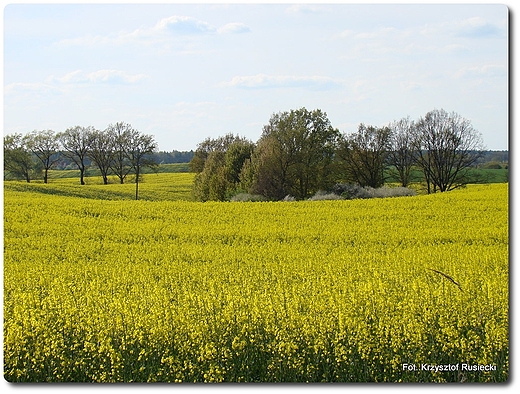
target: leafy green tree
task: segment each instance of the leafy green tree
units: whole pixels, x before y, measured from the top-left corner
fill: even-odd
[[[214,139],[209,137],[197,145],[197,149],[194,153],[194,155],[189,164],[190,171],[192,172],[199,173],[203,171],[205,163],[209,156],[211,152],[216,151],[225,152],[231,144],[235,142],[245,140],[237,135],[233,135],[231,132],[225,135]]]
[[[298,199],[307,198],[319,190],[329,188],[333,182],[332,173],[334,155],[340,136],[339,131],[331,126],[330,122],[325,113],[318,109],[310,111],[305,108],[273,114],[268,123],[264,128],[253,159],[256,170],[255,180],[251,192],[263,195],[268,198],[278,200],[289,194]]]
[[[35,168],[31,153],[27,147],[26,140],[22,134],[15,133],[13,134],[4,136],[4,171],[11,176],[17,179],[22,179],[29,183]]]
[[[244,164],[251,160],[251,156],[254,150],[254,144],[246,139],[238,137],[233,137],[233,139],[226,138],[226,142],[227,146],[221,145],[216,149],[212,150],[206,157],[203,170],[196,175],[193,190],[195,199],[202,201],[214,200],[223,201],[228,199],[242,190],[243,183],[242,177]]]
[[[225,153],[217,150],[209,153],[205,161],[204,169],[194,177],[193,193],[196,200],[201,201],[225,201],[227,185],[227,180],[225,174]]]

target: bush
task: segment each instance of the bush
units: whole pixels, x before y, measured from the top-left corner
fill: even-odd
[[[311,201],[326,200],[340,200],[344,199],[341,196],[334,193],[328,193],[324,191],[318,191],[315,195],[308,199]]]
[[[340,196],[345,199],[369,198],[370,196],[366,189],[356,184],[336,184],[332,189],[332,193]]]
[[[485,164],[481,167],[484,169],[501,169],[503,168],[501,164],[497,162],[490,162]]]
[[[232,197],[231,197],[230,201],[233,202],[251,202],[262,201],[266,201],[265,197],[264,197],[260,195],[245,193],[240,193],[236,195]]]
[[[346,199],[373,198],[399,197],[402,196],[412,196],[416,195],[416,191],[405,187],[395,187],[391,188],[386,186],[380,188],[362,187],[356,184],[336,184],[332,189],[332,193]]]
[[[371,196],[368,198],[378,198],[395,197],[408,196],[412,196],[416,195],[416,191],[405,187],[392,187],[394,188],[384,186],[376,189],[370,188],[366,188],[368,193]]]

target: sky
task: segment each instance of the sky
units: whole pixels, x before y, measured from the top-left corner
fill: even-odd
[[[23,4],[14,2],[3,8],[3,117],[4,135],[50,129],[60,132],[77,125],[104,130],[110,123],[127,122],[142,133],[154,135],[161,151],[191,150],[208,137],[215,138],[230,133],[257,141],[272,114],[300,108],[320,109],[326,113],[332,125],[344,133],[356,132],[360,123],[381,127],[405,117],[416,120],[437,108],[465,117],[482,136],[487,150],[506,150],[509,146],[509,86],[508,7],[502,4],[386,4],[323,3],[283,4],[234,3],[226,4]]]

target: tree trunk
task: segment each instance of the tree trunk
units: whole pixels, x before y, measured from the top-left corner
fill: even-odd
[[[136,172],[136,186],[135,195],[135,199],[138,200],[138,193],[139,177],[139,170],[137,167]]]

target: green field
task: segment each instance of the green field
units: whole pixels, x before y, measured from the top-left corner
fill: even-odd
[[[101,177],[94,176],[85,178],[86,185],[79,185],[79,177],[65,176],[63,177],[55,177],[47,184],[36,181],[30,183],[15,181],[4,181],[4,190],[32,192],[60,196],[65,196],[103,200],[135,200],[135,184],[131,178],[125,184],[120,184],[116,177],[111,177],[109,185],[104,185]],[[195,174],[190,173],[158,172],[160,173],[145,174],[139,185],[139,200],[162,201],[192,200],[191,191]]]
[[[4,377],[11,382],[503,382],[509,378],[509,273],[508,184],[473,185],[447,193],[369,200],[274,202],[192,202],[190,192],[194,174],[184,173],[146,174],[140,186],[140,201],[135,201],[133,183],[102,185],[99,177],[88,178],[84,187],[74,178],[52,179],[50,184],[4,181]],[[439,365],[448,365],[455,370],[439,371]]]

